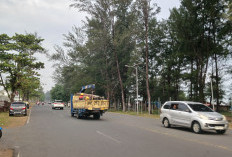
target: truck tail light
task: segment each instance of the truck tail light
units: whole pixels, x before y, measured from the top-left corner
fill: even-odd
[[[26,108],[27,107],[23,107],[22,110],[25,110]]]
[[[13,110],[12,106],[11,108],[10,106],[10,110]]]

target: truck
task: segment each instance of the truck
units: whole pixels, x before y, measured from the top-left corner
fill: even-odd
[[[97,95],[82,93],[88,88],[95,88],[95,85],[90,85],[86,86],[83,86],[79,93],[73,94],[71,94],[71,101],[70,99],[71,105],[71,115],[72,117],[76,116],[79,119],[88,117],[92,115],[94,119],[100,119],[101,116],[108,110],[109,106],[109,100],[104,99],[104,97],[101,97]]]

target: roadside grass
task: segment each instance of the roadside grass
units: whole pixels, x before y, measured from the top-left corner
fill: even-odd
[[[150,113],[144,111],[144,112],[141,113],[140,111],[137,115],[137,112],[131,111],[125,111],[127,112],[113,110],[109,110],[109,112],[117,113],[129,115],[137,116],[142,117],[146,117],[150,118],[159,119],[160,116],[159,115],[157,110],[155,110],[152,114],[148,114]]]
[[[0,127],[4,127],[8,125],[9,121],[9,112],[0,112]]]
[[[30,113],[30,109],[26,110],[28,111],[27,116],[21,116],[23,115],[15,116],[9,116],[9,112],[0,112],[0,127],[5,128],[11,128],[20,127],[26,124],[26,122]]]

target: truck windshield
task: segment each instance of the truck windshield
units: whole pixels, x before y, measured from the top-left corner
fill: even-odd
[[[208,107],[202,104],[188,104],[194,111],[201,112],[213,112],[213,110],[212,110]]]

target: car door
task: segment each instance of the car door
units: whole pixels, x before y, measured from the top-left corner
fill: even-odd
[[[178,111],[179,111],[177,116],[176,119],[177,123],[182,126],[190,126],[191,124],[191,118],[192,114],[190,110],[187,105],[186,105],[183,103],[179,103],[178,107]]]
[[[170,104],[172,105],[171,106],[169,112],[170,118],[170,122],[171,124],[175,124],[178,125],[178,115],[180,111],[179,112],[178,107],[179,103],[175,102]],[[177,109],[174,108],[175,104],[177,107]]]

